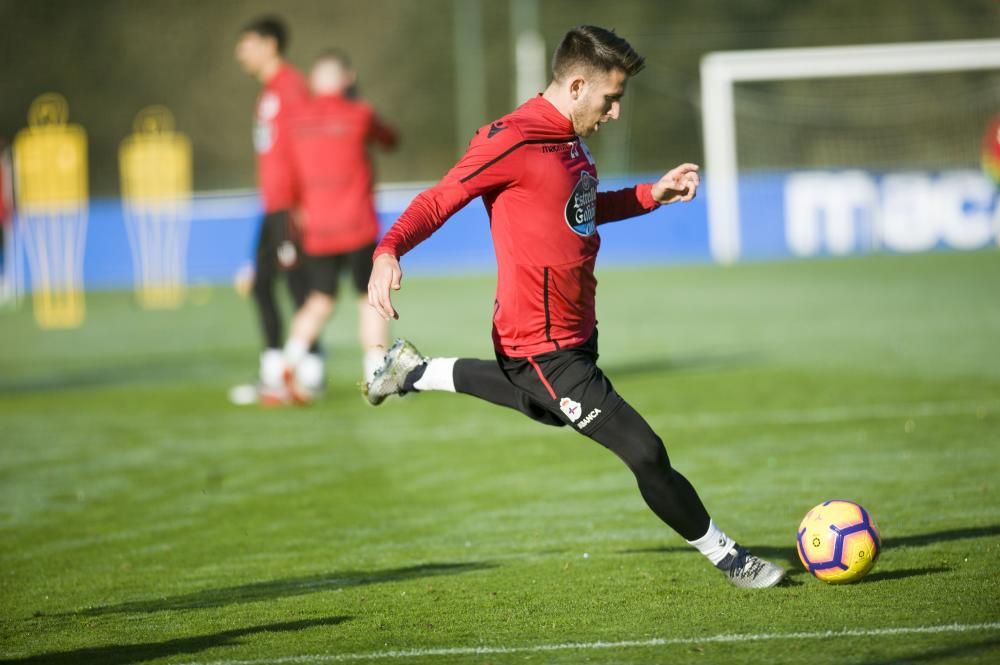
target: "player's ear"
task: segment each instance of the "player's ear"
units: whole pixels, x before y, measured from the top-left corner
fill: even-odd
[[[278,43],[276,39],[270,36],[267,36],[262,39],[262,42],[265,46],[268,51],[273,55],[280,55],[280,51],[278,47]]]
[[[579,99],[583,94],[584,89],[586,85],[586,80],[580,75],[575,75],[570,78],[569,86],[568,86],[571,98],[575,101]]]

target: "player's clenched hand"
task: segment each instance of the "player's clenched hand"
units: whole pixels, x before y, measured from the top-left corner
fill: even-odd
[[[398,259],[390,254],[380,254],[374,261],[373,267],[368,286],[368,302],[385,320],[398,319],[398,313],[392,306],[390,295],[390,290],[397,290],[401,289],[402,272]]]
[[[691,163],[684,163],[667,172],[660,180],[653,184],[651,191],[653,199],[659,203],[666,204],[677,202],[686,202],[692,200],[695,196],[700,183],[699,166]]]

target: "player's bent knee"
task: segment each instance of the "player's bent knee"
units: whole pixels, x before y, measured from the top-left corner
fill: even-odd
[[[599,431],[594,434],[593,438],[619,456],[634,473],[638,474],[653,471],[670,470],[670,462],[663,441],[640,415],[626,403],[619,409]]]
[[[655,435],[651,438],[645,437],[641,440],[634,442],[629,449],[629,457],[626,461],[634,471],[670,471],[670,463],[664,446],[661,440]]]
[[[318,291],[314,291],[309,294],[306,305],[311,311],[320,316],[328,316],[334,308],[335,304],[335,299],[331,296],[325,293]]]
[[[654,434],[647,436],[620,432],[615,435],[601,437],[599,442],[617,455],[637,476],[649,473],[661,473],[670,471],[670,462],[664,446],[660,438]]]

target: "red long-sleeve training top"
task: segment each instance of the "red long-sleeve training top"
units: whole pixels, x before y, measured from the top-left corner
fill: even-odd
[[[292,110],[287,120],[291,157],[294,166],[302,213],[303,249],[309,255],[325,255],[347,253],[374,244],[378,234],[378,225],[373,198],[373,174],[369,147],[374,142],[385,148],[395,147],[397,140],[396,132],[379,118],[367,103],[335,95],[320,95]]]
[[[285,121],[290,113],[309,98],[308,87],[303,75],[286,62],[264,85],[255,106],[254,144],[257,155],[258,185],[265,213],[291,209],[297,206],[298,199],[292,167]]]
[[[597,169],[587,147],[574,133],[571,122],[539,95],[504,117],[478,130],[464,156],[437,185],[417,196],[378,245],[375,256],[385,253],[400,257],[428,237],[452,215],[476,197],[482,197],[491,221],[491,231],[499,270],[493,321],[493,339],[496,350],[510,357],[527,357],[585,343],[595,329],[595,259],[601,243],[596,225],[642,214],[658,207],[651,195],[651,183],[611,192],[597,192]]]

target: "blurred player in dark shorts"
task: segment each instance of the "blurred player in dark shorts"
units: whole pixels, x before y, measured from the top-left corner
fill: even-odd
[[[348,275],[350,287],[357,297],[363,378],[366,382],[381,362],[387,343],[388,325],[367,303],[367,284],[372,266],[372,255],[379,230],[373,197],[373,172],[369,151],[372,143],[389,150],[397,144],[396,132],[381,120],[367,103],[351,98],[357,78],[345,53],[331,50],[318,57],[310,72],[311,101],[295,110],[288,120],[291,153],[300,194],[303,262],[309,280],[310,292],[303,306],[296,313],[285,349],[285,375],[287,387],[296,401],[308,401],[316,394],[306,351],[318,339],[335,306],[342,275]]]
[[[258,392],[263,403],[285,402],[287,395],[283,379],[284,361],[282,351],[283,334],[281,317],[275,295],[275,285],[282,272],[286,273],[289,290],[296,309],[303,304],[308,293],[308,279],[302,266],[295,226],[292,217],[298,204],[298,193],[290,159],[286,122],[290,113],[309,99],[308,87],[302,74],[284,60],[289,32],[278,17],[261,17],[250,22],[241,31],[235,50],[235,57],[246,72],[258,79],[263,86],[255,107],[254,145],[257,155],[258,184],[264,213],[257,239],[252,292],[257,308],[265,345],[260,360]],[[323,361],[314,346],[309,363],[318,374],[317,382],[322,383]]]

